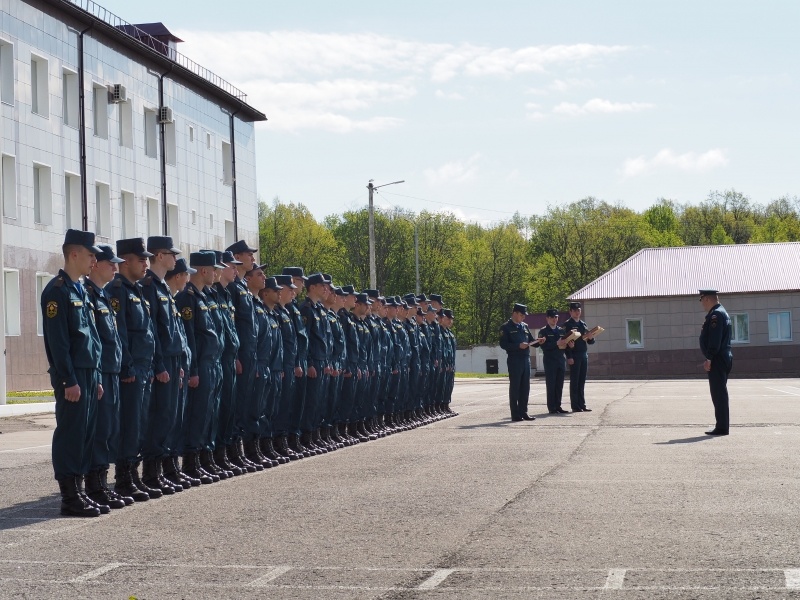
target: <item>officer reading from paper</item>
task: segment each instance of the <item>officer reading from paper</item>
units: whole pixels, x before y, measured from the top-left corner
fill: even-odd
[[[530,385],[530,347],[535,340],[524,321],[524,317],[527,313],[527,305],[515,304],[510,319],[500,327],[500,345],[507,353],[507,363],[509,374],[509,398],[511,417],[512,421],[533,420],[536,418],[527,414]]]

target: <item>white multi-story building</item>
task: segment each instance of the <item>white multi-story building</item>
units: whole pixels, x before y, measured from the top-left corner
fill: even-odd
[[[6,385],[9,390],[46,389],[50,386],[41,333],[39,294],[63,264],[61,245],[67,227],[95,231],[99,243],[140,236],[171,235],[184,254],[203,248],[221,249],[239,238],[256,245],[258,237],[254,122],[267,118],[247,103],[245,95],[221,78],[181,55],[176,48],[177,39],[160,23],[135,26],[126,23],[90,0],[0,0],[0,191],[2,211],[2,309],[5,325],[5,353]]]

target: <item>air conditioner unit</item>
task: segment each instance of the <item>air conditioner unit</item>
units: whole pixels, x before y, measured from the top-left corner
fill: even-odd
[[[127,91],[124,85],[118,84],[114,84],[111,91],[112,99],[113,103],[119,103],[127,101]]]
[[[173,123],[174,119],[173,118],[173,112],[170,107],[162,106],[159,111],[159,123],[165,124],[166,123]]]

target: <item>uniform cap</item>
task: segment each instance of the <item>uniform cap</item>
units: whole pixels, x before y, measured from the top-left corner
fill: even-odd
[[[437,302],[441,304],[443,303],[442,295],[438,294],[431,294],[429,298],[432,302],[433,301]]]
[[[279,291],[283,289],[283,287],[277,283],[275,276],[271,276],[266,279],[265,289],[271,289],[269,290]]]
[[[305,283],[306,287],[310,287],[310,286],[319,284],[323,284],[327,283],[324,278],[324,275],[321,273],[316,273],[311,275],[307,278]]]
[[[580,302],[570,302],[569,307],[570,310],[574,310],[581,309],[581,305],[582,306]]]
[[[127,254],[134,254],[141,258],[144,257],[152,257],[154,255],[146,250],[144,238],[132,238],[120,240],[117,240],[116,245],[116,249],[117,255],[121,256]]]
[[[193,252],[190,254],[189,263],[192,267],[216,267],[216,256],[212,253],[200,251],[201,252]]]
[[[371,306],[372,302],[369,297],[366,293],[360,293],[356,294],[356,303],[366,304]]]
[[[345,297],[350,295],[351,294],[343,289],[344,288],[338,287],[334,287],[333,289],[335,294],[338,296]]]
[[[71,229],[68,229],[65,235],[64,245],[79,245],[85,247],[95,254],[99,254],[101,251],[99,247],[95,246],[95,234],[94,232]]]
[[[186,258],[178,258],[176,262],[175,268],[171,270],[166,273],[166,278],[170,278],[176,275],[183,273],[187,273],[191,275],[197,273],[197,270],[187,265]]]
[[[97,262],[106,261],[117,264],[125,262],[124,260],[116,256],[111,246],[107,244],[98,244],[97,247],[100,251],[100,253],[96,254],[96,258]]]
[[[297,289],[297,286],[293,284],[292,277],[291,275],[286,275],[282,274],[280,275],[275,275],[273,276],[278,284],[283,287],[288,287],[292,289]]]
[[[716,295],[718,294],[718,290],[710,289],[701,289],[703,290],[699,290],[700,297],[702,298],[707,295]]]
[[[245,240],[240,240],[232,244],[225,249],[233,254],[248,252],[255,252],[259,251],[255,248],[252,248],[247,244]]]
[[[222,262],[227,265],[239,265],[244,264],[240,261],[236,260],[231,251],[227,250],[222,253]]]
[[[221,264],[221,252],[213,250],[207,249],[201,249],[200,252],[209,254],[214,257],[214,267],[217,268],[224,269],[225,265]]]
[[[165,251],[174,254],[180,254],[180,250],[174,247],[173,237],[168,236],[148,236],[146,246],[148,251],[154,252],[159,251]]]
[[[411,293],[410,293],[403,296],[403,300],[410,306],[415,306],[418,304],[415,295]]]
[[[546,316],[549,317],[558,317],[559,313],[557,309],[553,308],[546,310]]]
[[[527,306],[523,304],[517,303],[515,303],[512,312],[518,312],[527,315]]]
[[[332,277],[331,275],[326,273],[322,273],[324,279],[326,283],[331,284],[332,284]]]
[[[446,317],[451,319],[453,318],[453,314],[452,309],[444,309],[443,312]]]
[[[349,294],[354,294],[356,293],[355,289],[353,285],[345,285],[347,286],[342,286],[342,290],[348,293]]]
[[[367,294],[370,298],[377,299],[380,295],[378,290],[374,289],[365,289],[361,292]]]
[[[305,279],[304,271],[302,267],[284,267],[281,274],[288,275],[295,277],[299,277]]]

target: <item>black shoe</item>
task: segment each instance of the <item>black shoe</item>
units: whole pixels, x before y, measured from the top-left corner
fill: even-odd
[[[560,412],[557,410],[549,410],[548,413],[551,414],[557,414]]]
[[[553,412],[555,412],[559,414],[569,414],[570,411],[568,411],[560,408]]]
[[[521,417],[512,417],[511,421],[514,422],[518,422],[523,420],[523,418]]]
[[[705,432],[706,435],[713,436],[724,436],[729,435],[729,431],[719,430],[715,428],[715,429],[708,431]]]
[[[584,409],[580,408],[574,409],[574,408],[570,411],[573,413],[578,413],[583,412]]]
[[[521,416],[522,420],[531,421],[535,420],[537,418],[534,416],[529,415],[526,413]]]
[[[582,410],[584,412],[592,412],[592,409],[586,408],[588,407],[583,407]]]

